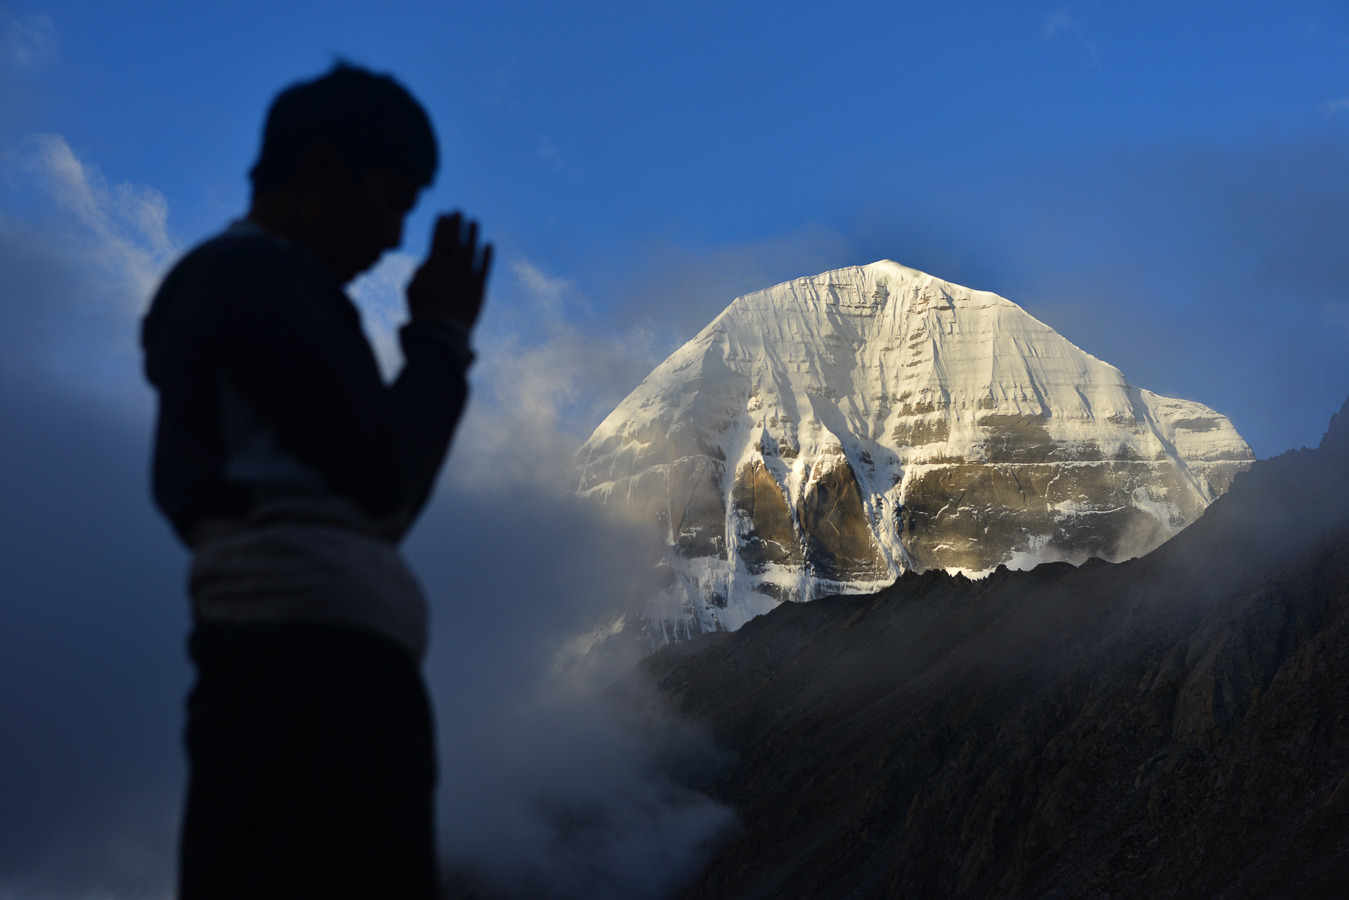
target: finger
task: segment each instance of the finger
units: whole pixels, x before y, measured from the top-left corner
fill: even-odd
[[[489,273],[493,257],[494,247],[491,243],[485,245],[483,251],[478,269],[476,274],[480,285],[485,283]]]
[[[462,214],[457,211],[452,214],[439,216],[435,226],[430,254],[433,256],[442,257],[455,252],[459,246],[462,223]]]

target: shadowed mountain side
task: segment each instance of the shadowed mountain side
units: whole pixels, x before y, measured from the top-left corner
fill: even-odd
[[[1247,897],[1336,896],[1349,879],[1349,402],[1316,450],[1299,450],[1256,464],[1195,524],[1147,557],[1121,564],[1049,565],[974,582],[933,572],[905,576],[882,593],[783,605],[734,633],[710,634],[663,651],[644,662],[644,673],[680,710],[704,724],[734,757],[710,793],[735,809],[744,828],[715,858],[685,898],[1020,897]]]

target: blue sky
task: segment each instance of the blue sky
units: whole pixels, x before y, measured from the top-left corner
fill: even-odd
[[[886,257],[1017,301],[1144,387],[1206,402],[1231,416],[1262,457],[1315,439],[1345,382],[1346,317],[1335,255],[1337,214],[1348,190],[1342,159],[1349,128],[1349,11],[1340,4],[980,3],[928,4],[672,4],[406,3],[367,8],[316,3],[55,3],[6,7],[7,28],[41,36],[23,61],[8,53],[0,143],[13,152],[29,134],[55,134],[110,183],[143,186],[164,196],[173,246],[189,246],[241,209],[261,112],[278,86],[314,73],[339,56],[394,71],[427,101],[443,137],[446,167],[413,219],[414,242],[435,210],[461,206],[481,218],[506,259],[568,283],[596,330],[650,329],[663,350],[691,335],[737,293],[822,269]],[[1270,329],[1253,310],[1272,302],[1314,328],[1303,334],[1289,322],[1275,331],[1318,371],[1289,373],[1284,360],[1263,357],[1256,336]],[[1245,374],[1226,371],[1234,355],[1246,360]]]
[[[501,253],[479,335],[474,404],[436,502],[409,546],[440,612],[429,672],[438,700],[448,772],[441,805],[448,853],[489,842],[502,870],[556,867],[514,786],[596,757],[597,744],[626,757],[594,791],[642,806],[641,754],[596,725],[504,766],[500,742],[540,700],[533,681],[554,639],[618,588],[593,581],[617,541],[556,496],[569,452],[643,375],[741,293],[826,269],[887,258],[1012,299],[1143,388],[1202,402],[1230,416],[1261,458],[1316,441],[1349,390],[1349,6],[1330,2],[607,3],[27,2],[0,0],[0,463],[11,475],[0,489],[0,564],[9,588],[0,610],[0,746],[0,883],[0,897],[161,895],[167,888],[180,768],[177,707],[186,688],[182,554],[148,504],[145,483],[152,403],[139,375],[134,332],[149,289],[173,257],[241,213],[264,108],[279,88],[343,58],[393,72],[426,102],[442,139],[443,171],[412,216],[408,244],[356,289],[380,344],[399,315],[397,286],[423,247],[433,212],[461,207],[480,219]],[[665,813],[623,826],[649,843],[686,847],[716,817],[695,807],[654,804]],[[601,861],[625,849],[620,842],[572,875],[578,896],[640,895]],[[470,809],[491,809],[498,829],[461,827]],[[550,548],[527,572],[512,553],[522,545]]]

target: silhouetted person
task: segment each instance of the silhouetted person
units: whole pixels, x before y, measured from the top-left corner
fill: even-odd
[[[160,394],[153,477],[155,500],[194,555],[190,577],[195,626],[189,642],[198,677],[188,701],[186,741],[191,771],[181,835],[179,889],[182,898],[431,898],[436,883],[432,794],[435,777],[432,725],[419,665],[426,645],[426,601],[396,546],[428,498],[465,401],[470,330],[478,316],[491,255],[457,213],[438,219],[430,253],[406,290],[411,322],[400,331],[405,365],[391,385],[384,382],[344,285],[401,242],[404,219],[437,167],[437,146],[427,114],[394,79],[342,64],[324,76],[284,90],[268,112],[248,216],[187,254],[165,278],[142,327],[147,375]]]

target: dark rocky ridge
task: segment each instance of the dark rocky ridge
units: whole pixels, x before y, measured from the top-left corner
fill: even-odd
[[[883,593],[785,605],[731,633],[709,634],[646,660],[642,670],[674,706],[706,726],[734,759],[709,792],[738,811],[743,828],[719,852],[685,898],[1020,897],[1341,897],[1349,880],[1349,402],[1318,447],[1255,463],[1200,520],[1152,554],[1127,563],[1054,564],[974,582],[933,572],[906,575]]]

